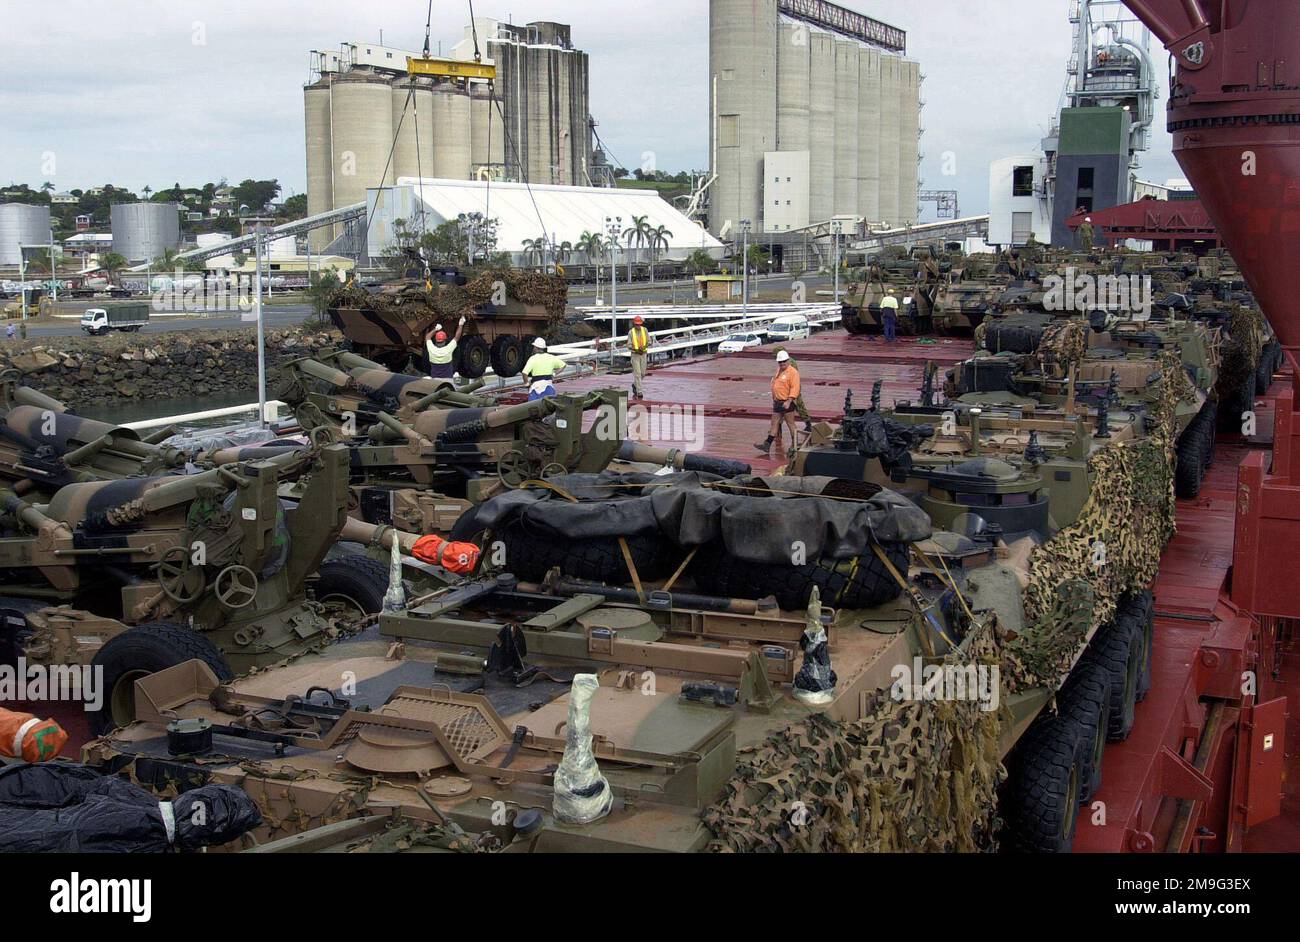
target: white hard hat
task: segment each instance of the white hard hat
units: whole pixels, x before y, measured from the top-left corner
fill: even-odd
[[[776,358],[776,362],[781,363],[786,362],[790,360],[790,356],[788,352],[782,350],[777,353]]]
[[[533,342],[533,347],[540,350],[544,350],[547,348],[547,344],[545,340],[541,337],[537,337]]]

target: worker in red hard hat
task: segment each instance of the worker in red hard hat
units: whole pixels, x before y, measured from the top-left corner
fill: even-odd
[[[644,381],[646,373],[650,339],[642,317],[638,314],[633,320],[633,326],[629,332],[628,341],[633,377],[633,399],[644,399]]]
[[[455,373],[455,356],[458,344],[462,336],[466,318],[461,317],[454,337],[449,339],[441,324],[435,323],[426,330],[424,336],[426,351],[429,362],[429,374],[431,378],[453,380]]]

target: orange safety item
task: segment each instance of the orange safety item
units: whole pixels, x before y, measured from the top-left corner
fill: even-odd
[[[428,535],[420,538],[412,547],[411,554],[419,560],[439,566],[454,574],[469,574],[476,568],[481,549],[472,543],[447,541],[435,535]]]
[[[801,393],[801,379],[795,367],[788,367],[773,378],[772,386],[773,400],[784,401],[790,399],[797,399]]]
[[[0,756],[23,759],[28,762],[41,762],[56,757],[68,741],[68,735],[57,722],[50,720],[41,720],[31,714],[16,712],[0,708]]]

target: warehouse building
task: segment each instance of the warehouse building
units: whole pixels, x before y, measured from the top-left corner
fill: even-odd
[[[870,225],[904,226],[915,222],[918,214],[921,73],[917,62],[905,58],[907,36],[903,31],[824,0],[710,0],[710,66],[713,113],[711,126],[712,182],[709,195],[709,229],[724,238],[736,238],[747,219],[753,232],[774,235],[823,224],[834,218],[854,217]]]
[[[408,74],[407,58],[419,58],[421,53],[369,43],[344,43],[338,51],[312,52],[312,79],[304,89],[309,215],[364,202],[369,188],[390,186],[404,176],[467,181],[490,176],[496,180],[558,185],[591,184],[592,127],[589,112],[589,70],[587,54],[573,47],[570,26],[547,21],[518,25],[478,17],[450,53],[450,59],[473,63],[477,48],[482,64],[497,67],[494,84],[475,78],[446,78]],[[341,233],[327,228],[312,233],[312,248],[320,252]]]

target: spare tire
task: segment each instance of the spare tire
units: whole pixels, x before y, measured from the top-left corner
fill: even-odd
[[[96,735],[102,735],[117,726],[132,722],[134,717],[134,681],[142,677],[197,658],[206,663],[223,684],[235,678],[234,674],[221,651],[207,637],[185,626],[159,622],[131,628],[107,641],[95,655],[91,665],[102,670],[102,700],[99,710],[87,710],[90,727]]]
[[[726,597],[752,599],[774,596],[780,609],[794,611],[807,608],[813,586],[818,588],[821,602],[825,605],[845,609],[871,608],[896,599],[902,590],[887,568],[870,548],[861,556],[844,560],[826,558],[802,565],[785,565],[754,563],[737,559],[719,542],[700,547],[691,564],[690,573],[701,591]],[[908,544],[894,542],[880,544],[893,566],[904,573],[908,565]]]

